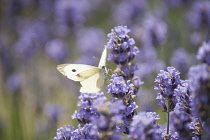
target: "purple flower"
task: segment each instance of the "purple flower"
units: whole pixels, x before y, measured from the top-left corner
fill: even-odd
[[[201,131],[203,127],[204,131],[203,129],[204,132],[209,132],[210,128],[210,125],[208,121],[209,117],[210,113],[209,115],[210,109],[209,111],[210,102],[209,87],[210,79],[209,68],[206,64],[202,64],[202,65],[195,66],[190,68],[189,75],[189,83],[192,96],[192,100],[191,104],[192,108],[192,114],[196,116],[201,118],[201,121],[206,121],[206,123],[204,127],[200,126],[200,122],[199,121],[199,126],[195,126],[198,127],[200,129],[198,133],[197,135],[197,127],[196,130],[196,135],[201,136],[200,130]],[[209,139],[210,138],[210,134],[207,133],[207,134],[202,135],[207,139]],[[198,136],[194,137],[196,138]]]
[[[65,126],[65,128],[62,128],[62,127],[58,129],[57,130],[56,135],[53,140],[64,140],[65,138],[70,139],[71,135],[71,131],[72,131],[75,129],[71,126]]]
[[[166,113],[167,110],[167,106],[166,105],[165,98],[160,94],[162,93],[158,93],[156,98],[158,101],[158,105],[163,107],[163,109]],[[170,106],[174,106],[171,108],[175,107],[174,102],[173,105]]]
[[[120,65],[118,67],[120,70],[121,68],[124,74],[124,77],[125,79],[129,79],[133,77],[134,75],[134,73],[137,69],[138,71],[138,65],[136,64],[132,64],[129,66],[124,66],[124,67]]]
[[[188,20],[191,26],[195,29],[201,29],[205,27],[209,27],[210,25],[210,2],[208,1],[200,1],[198,2],[194,2],[193,6],[192,7],[187,16],[188,16]]]
[[[171,67],[167,67],[167,71],[161,70],[160,69],[160,73],[157,76],[155,80],[156,84],[154,88],[157,90],[159,90],[164,97],[168,97],[173,94],[174,94],[174,89],[179,85],[181,81],[180,82],[180,78],[179,74],[180,74],[175,68]]]
[[[179,73],[175,68],[171,67],[167,67],[167,71],[161,70],[160,69],[160,73],[157,76],[155,80],[156,84],[154,87],[154,89],[161,91],[159,92],[157,98],[159,102],[159,105],[163,107],[164,109],[164,111],[172,111],[175,108],[177,101],[176,95],[174,94],[175,92],[175,90],[181,82]],[[169,103],[169,106],[167,105],[168,103],[165,102],[165,100],[168,100]],[[167,110],[166,109],[167,107]]]
[[[135,102],[133,102],[126,106],[126,109],[122,112],[123,116],[124,123],[129,126],[129,125],[133,118],[134,114],[134,112],[138,107]]]
[[[56,61],[60,63],[64,61],[66,58],[69,52],[68,53],[69,49],[68,51],[68,45],[64,42],[62,40],[56,39],[54,40],[53,40],[47,43],[46,46],[45,51],[47,54],[48,55]]]
[[[121,138],[122,137],[119,130],[118,129],[118,125],[122,124],[123,122],[123,118],[122,111],[123,113],[126,107],[121,100],[116,101],[106,102],[106,99],[101,98],[100,100],[99,98],[93,102],[94,106],[96,106],[97,109],[99,113],[100,111],[100,116],[92,116],[91,119],[91,124],[92,124],[94,129],[93,130],[91,133],[92,134],[97,135],[99,136],[97,136],[99,140],[106,139],[117,140]],[[99,131],[99,134],[98,133]]]
[[[131,121],[133,120],[134,112],[138,107],[135,102],[133,102],[129,105],[125,105],[122,101],[123,100],[119,100],[115,101],[113,100],[111,105],[110,106],[110,112],[114,113],[113,114],[113,116],[111,120],[117,124],[119,124],[116,127],[116,131],[122,133],[128,134],[129,132],[128,128],[129,128]]]
[[[128,34],[131,31],[125,26],[117,26],[107,35],[108,37],[108,41],[106,47],[111,50],[111,54],[109,54],[108,59],[112,61],[117,64],[117,67],[115,71],[116,74],[113,75],[110,81],[113,82],[107,86],[107,92],[110,93],[116,97],[116,93],[118,97],[125,97],[126,94],[131,94],[132,92],[136,93],[143,82],[141,82],[141,81],[138,77],[134,76],[134,72],[138,69],[138,65],[130,63],[139,52],[139,50],[137,47],[133,46],[135,43],[134,39],[130,38]],[[131,80],[132,81],[134,82],[132,84]]]
[[[203,124],[200,124],[198,120],[199,119],[193,119],[189,125],[188,126],[191,130],[193,134],[193,135],[192,139],[199,140],[201,139],[202,130]]]
[[[87,139],[96,140],[98,136],[98,130],[95,128],[94,123],[90,123],[92,118],[98,119],[99,118],[102,116],[97,110],[96,106],[95,105],[100,102],[95,101],[97,103],[93,103],[96,99],[103,102],[107,99],[106,98],[103,93],[95,93],[91,94],[87,93],[81,93],[81,94],[79,97],[80,101],[78,102],[78,106],[82,107],[72,115],[73,120],[74,119],[77,119],[80,124],[79,124],[77,128],[73,128],[72,126],[66,126],[65,129],[61,128],[57,130],[57,134],[55,138],[54,136],[54,140],[65,140],[65,139],[69,140],[74,139],[74,140],[81,139]],[[106,125],[106,122],[102,122],[102,118],[100,124],[101,125]],[[96,122],[96,120],[93,121]]]
[[[138,76],[134,76],[133,78],[133,82],[132,80],[134,87],[133,92],[136,94],[138,91],[140,87],[140,85],[144,84],[144,83]]]
[[[208,42],[203,42],[202,46],[199,48],[197,55],[197,59],[201,61],[203,63],[207,63],[205,64],[210,65],[210,41]]]
[[[85,109],[91,107],[92,105],[92,101],[97,98],[105,98],[104,94],[102,93],[91,93],[93,94],[85,93],[81,93],[81,95],[79,97],[80,100],[77,105],[80,106]]]
[[[139,49],[136,47],[134,46],[133,48],[134,43],[135,43],[133,39],[128,36],[128,32],[130,32],[130,30],[126,27],[128,26],[118,26],[113,29],[110,31],[112,32],[107,35],[108,37],[107,48],[112,50],[111,54],[108,57],[108,59],[114,62],[114,63],[124,65],[133,60],[136,54],[139,53]]]
[[[118,115],[119,114],[126,109],[126,107],[123,103],[122,100],[112,101],[111,99],[111,105],[109,106],[111,114],[112,113]]]
[[[160,134],[161,132],[161,140],[167,140],[165,139],[172,140],[178,140],[179,138],[179,134],[176,132],[174,132],[170,131],[169,134],[166,134],[166,129],[164,129],[160,128],[159,131]]]
[[[210,124],[208,120],[210,115],[210,108],[209,110],[210,102],[210,88],[209,90],[210,79],[209,66],[205,64],[201,64],[201,65],[194,66],[190,68],[188,78],[189,76],[189,81],[190,89],[192,96],[192,100],[191,104],[192,108],[192,114],[196,117],[200,117],[201,121],[205,121],[206,123],[204,127],[203,126],[204,132],[209,132],[210,128]],[[203,135],[208,139],[210,138],[210,134]]]
[[[209,115],[208,116],[210,102],[209,88],[208,86],[210,82],[209,70],[207,65],[205,64],[201,64],[203,65],[194,66],[190,68],[188,78],[189,76],[189,84],[192,96],[192,103],[191,101],[192,109],[192,113],[197,117],[201,117],[201,119],[207,120]]]
[[[159,118],[160,119],[158,115],[154,112],[141,112],[134,116],[134,117],[132,122],[130,126],[129,132],[130,132],[128,137],[131,139],[136,140],[141,140],[152,139],[156,140],[161,138],[161,136],[159,132],[159,125],[156,124],[156,122]]]
[[[113,30],[112,28],[112,32],[115,32],[118,37],[119,35],[119,38],[126,38],[130,36],[126,35],[130,32],[130,29],[126,29],[128,28],[126,26],[122,27],[123,26],[119,26],[115,27]]]
[[[122,138],[121,132],[128,134],[129,132],[128,128],[132,120],[135,113],[136,108],[138,107],[134,101],[133,102],[136,93],[139,87],[142,82],[139,78],[134,75],[134,71],[138,69],[137,65],[131,63],[135,56],[139,51],[137,47],[133,47],[135,41],[126,34],[131,31],[124,26],[119,26],[114,28],[110,34],[108,34],[109,40],[106,47],[112,49],[112,53],[114,59],[121,63],[117,66],[116,71],[112,76],[110,81],[111,83],[106,87],[107,92],[112,94],[113,98],[109,103],[103,93],[92,93],[94,94],[83,93],[79,96],[80,102],[79,100],[78,104],[81,108],[72,115],[72,119],[77,119],[80,124],[78,128],[75,128],[68,132],[64,129],[59,130],[55,139],[61,138],[74,139],[95,139],[99,140],[106,139],[117,140]],[[82,131],[86,125],[89,129],[86,131]],[[97,36],[94,32],[92,36]],[[84,127],[80,127],[80,125],[84,125]],[[69,135],[64,136],[65,133]],[[86,132],[85,134],[82,132]]]
[[[78,128],[74,128],[71,126],[65,126],[65,128],[62,128],[62,127],[57,130],[56,135],[53,140],[73,140],[88,139],[95,140],[97,139],[95,135],[91,135],[90,132],[92,129],[92,125],[90,124],[85,124],[87,125],[82,126],[84,127],[78,126]]]
[[[192,96],[190,96],[189,87],[189,81],[187,80],[183,81],[185,80],[181,80],[181,84],[179,85],[178,86],[176,90],[175,88],[175,94],[178,102],[176,106],[176,109],[180,111],[184,111],[186,113],[191,114],[191,108],[190,104],[192,101]]]
[[[135,113],[134,113],[137,107],[138,107],[134,101],[134,99],[138,90],[140,86],[143,82],[136,76],[135,76],[134,72],[138,69],[137,65],[131,62],[137,54],[138,52],[139,54],[139,50],[137,47],[133,46],[135,43],[134,39],[130,38],[128,34],[131,31],[125,26],[118,26],[111,30],[111,33],[108,34],[108,41],[106,47],[109,49],[111,49],[111,53],[108,58],[110,60],[117,64],[117,67],[114,72],[115,72],[111,77],[110,81],[111,83],[107,86],[106,90],[108,94],[109,93],[112,94],[113,100],[123,100],[123,102],[126,107],[122,113],[121,112],[123,119],[123,124],[119,126],[118,127],[120,132],[127,134],[130,133],[128,129],[131,122]]]
[[[81,124],[85,124],[90,122],[91,115],[92,116],[99,116],[99,114],[96,108],[97,107],[94,107],[92,103],[94,99],[99,98],[105,98],[103,94],[101,93],[95,93],[91,94],[87,93],[81,93],[81,95],[79,97],[80,101],[78,102],[78,106],[82,107],[77,111],[75,111],[75,112],[72,116],[73,119],[77,119],[80,123]]]
[[[179,135],[179,139],[186,140],[191,140],[193,135],[193,134],[190,128],[189,127],[190,122],[191,124],[192,119],[191,115],[184,112],[182,112],[178,110],[175,109],[171,114],[171,119],[170,117],[171,122],[170,123],[173,127],[173,128]]]
[[[135,86],[131,83],[130,82],[130,81],[125,82],[123,77],[121,76],[116,75],[118,74],[113,74],[110,80],[111,82],[107,87],[106,89],[107,93],[111,93],[113,97],[115,97],[122,98],[128,94],[133,94],[128,92],[132,92],[131,88]]]

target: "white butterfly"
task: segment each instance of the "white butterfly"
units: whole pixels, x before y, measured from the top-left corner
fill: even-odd
[[[79,81],[82,86],[80,89],[80,92],[85,93],[97,93],[101,91],[101,89],[103,86],[106,73],[106,69],[105,64],[106,66],[107,53],[107,49],[106,46],[102,53],[100,61],[98,67],[93,66],[89,65],[81,64],[62,64],[57,66],[58,71],[62,73],[65,76],[74,81]]]

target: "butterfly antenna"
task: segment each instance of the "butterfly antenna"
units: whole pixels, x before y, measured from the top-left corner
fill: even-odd
[[[108,76],[111,76],[113,72],[113,70],[108,67],[110,66],[106,66],[106,71]]]
[[[111,77],[110,71],[112,70],[107,66],[105,66],[105,75],[106,79],[105,77],[106,80],[105,80],[107,84],[110,83],[109,79],[111,79],[106,77]]]

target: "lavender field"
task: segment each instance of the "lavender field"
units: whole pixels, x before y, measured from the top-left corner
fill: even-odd
[[[0,0],[0,139],[5,140],[123,140],[210,140],[210,8],[210,0],[204,0],[113,0]],[[80,93],[80,83],[71,80],[61,74],[57,69],[58,64],[85,64],[97,67],[104,48],[108,50],[106,66],[101,68],[108,70],[103,73],[105,77],[102,91],[97,93]],[[99,82],[94,80],[90,85]]]

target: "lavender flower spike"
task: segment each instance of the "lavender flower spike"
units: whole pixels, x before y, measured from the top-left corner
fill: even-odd
[[[131,31],[126,27],[128,26],[118,26],[113,29],[110,31],[112,32],[107,35],[108,36],[108,40],[107,45],[106,45],[108,49],[112,49],[112,51],[110,55],[109,54],[108,59],[118,64],[124,65],[133,60],[136,54],[139,53],[139,49],[135,46],[133,47],[132,45],[136,44],[135,43],[134,39],[129,37],[128,34]]]
[[[129,133],[129,126],[132,120],[135,113],[134,113],[137,107],[138,107],[134,101],[134,99],[138,90],[140,86],[143,82],[141,81],[139,77],[135,76],[134,72],[138,69],[138,66],[132,62],[135,56],[139,53],[139,49],[135,46],[134,47],[135,42],[133,38],[132,38],[127,34],[131,31],[126,27],[128,26],[118,26],[111,30],[111,33],[108,34],[108,40],[107,45],[106,45],[108,49],[111,49],[111,54],[109,54],[108,59],[113,62],[118,65],[117,66],[110,80],[111,83],[107,86],[106,91],[111,94],[113,98],[111,102],[115,102],[118,100],[122,100],[124,105],[127,107],[121,112],[123,119],[124,123],[123,124],[119,126],[119,131],[124,133],[127,134]]]
[[[177,102],[177,100],[174,93],[175,93],[175,90],[181,82],[179,72],[173,67],[167,67],[167,71],[160,70],[160,72],[155,80],[156,84],[154,87],[154,89],[161,91],[160,92],[157,97],[160,103],[158,104],[161,105],[164,109],[164,111],[168,112],[172,111],[175,107]],[[167,100],[170,102],[168,107],[165,101],[166,100]]]

